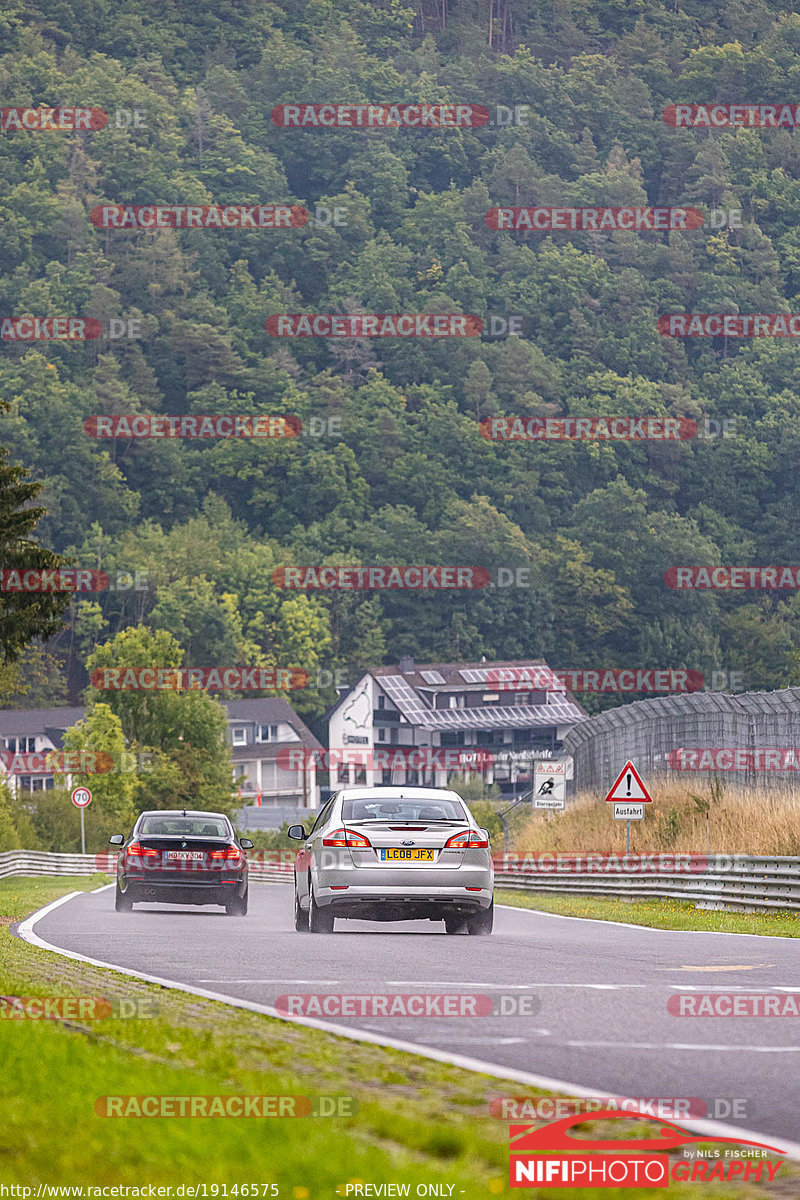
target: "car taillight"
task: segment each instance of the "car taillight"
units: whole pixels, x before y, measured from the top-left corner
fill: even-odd
[[[240,860],[242,856],[239,848],[235,846],[231,846],[226,849],[213,850],[209,854],[210,860]]]
[[[141,846],[139,842],[132,842],[127,848],[126,855],[133,857],[157,857],[159,853],[158,850]]]
[[[329,846],[359,848],[370,848],[372,843],[364,836],[353,831],[340,828],[330,833],[327,837],[323,838],[323,846]]]
[[[488,840],[482,838],[477,832],[471,831],[464,831],[449,838],[445,844],[445,848],[458,848],[462,849],[473,848],[488,848],[489,844]]]

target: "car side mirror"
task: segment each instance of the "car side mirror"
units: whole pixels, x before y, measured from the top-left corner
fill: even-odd
[[[303,825],[296,824],[289,827],[287,831],[287,836],[294,840],[304,840],[308,837]]]
[[[125,839],[123,835],[119,834],[118,835],[114,835],[109,838],[109,844],[112,845],[119,846],[123,845]]]
[[[240,838],[240,845],[244,850],[253,849],[254,845],[253,841],[247,838]]]

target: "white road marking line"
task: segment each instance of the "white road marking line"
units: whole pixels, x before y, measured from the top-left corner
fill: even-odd
[[[254,983],[279,985],[291,983],[312,985],[333,984],[342,984],[343,980],[335,979],[289,979],[285,978],[279,979],[242,977],[238,978],[198,978],[195,982],[244,983]]]
[[[107,969],[126,976],[222,1003],[232,1007],[263,1014],[293,1024],[317,1029],[350,1040],[400,1050],[410,1054],[459,1067],[466,1070],[568,1096],[612,1099],[618,1094],[598,1087],[587,1086],[498,1065],[468,1056],[443,1051],[436,1048],[338,1025],[314,1018],[283,1015],[271,1007],[154,976],[65,950],[46,941],[34,932],[34,926],[52,910],[84,893],[71,893],[32,914],[17,926],[16,933],[22,940],[63,957]],[[689,1118],[681,1120],[682,1125],[701,1134],[766,1142],[775,1136],[714,1120]],[[783,1154],[800,1163],[800,1144],[778,1136]]]
[[[427,987],[443,986],[448,987],[478,987],[491,990],[534,989],[545,987],[578,988],[585,988],[603,990],[613,990],[635,988],[645,988],[649,986],[645,984],[627,984],[538,982],[527,984],[521,984],[493,983],[489,985],[485,982],[435,981],[390,980],[385,981],[388,986],[404,986]]]
[[[589,1041],[573,1040],[558,1044],[578,1048],[617,1048],[623,1050],[638,1049],[655,1050],[724,1051],[738,1052],[743,1051],[766,1053],[800,1052],[800,1046],[796,1045],[784,1046],[774,1046],[731,1044],[681,1043],[640,1043],[605,1041]]]
[[[439,1035],[426,1035],[421,1038],[422,1044],[433,1043],[445,1043],[452,1044],[456,1039],[459,1044],[464,1043],[495,1045],[507,1045],[524,1043],[530,1039],[517,1037],[464,1036],[459,1034],[455,1036]],[[535,1033],[543,1031],[531,1031]]]

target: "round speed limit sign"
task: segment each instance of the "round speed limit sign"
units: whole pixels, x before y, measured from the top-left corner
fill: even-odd
[[[77,787],[72,791],[71,796],[72,803],[77,807],[81,809],[88,807],[92,800],[92,794],[89,789],[82,787]]]

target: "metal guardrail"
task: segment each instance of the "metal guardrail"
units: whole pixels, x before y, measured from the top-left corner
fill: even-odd
[[[618,865],[611,867],[609,855],[597,856],[606,862],[603,870],[575,869],[576,856],[551,854],[517,859],[519,866],[510,868],[509,856],[495,857],[495,886],[515,890],[638,899],[652,897],[693,902],[696,908],[747,911],[800,911],[800,858],[733,855],[693,856],[694,861],[684,870],[654,868],[653,855],[616,856]],[[0,879],[15,876],[89,876],[99,872],[114,874],[117,853],[75,854],[19,850],[0,853]],[[270,883],[292,882],[293,874],[292,852],[255,851],[248,859],[250,881]],[[676,860],[689,856],[665,855],[665,859]],[[589,856],[581,855],[578,860],[582,865]],[[536,857],[537,865],[524,865]]]
[[[642,869],[641,861],[655,857],[644,855],[619,856],[619,869],[577,870],[568,862],[576,856],[538,855],[539,864],[526,867],[524,857],[516,869],[502,869],[509,863],[496,859],[495,883],[497,887],[536,893],[545,892],[638,899],[652,897],[692,902],[699,909],[747,911],[800,910],[800,858],[715,854],[696,857],[692,869],[676,870]],[[628,870],[622,865],[626,859],[633,860]],[[697,870],[701,858],[705,866]]]
[[[100,872],[113,875],[116,870],[116,852],[93,854],[62,853],[19,850],[0,853],[0,879],[17,876],[89,876]],[[256,859],[248,859],[249,877],[252,882],[265,882],[270,883],[291,882],[293,877],[293,867],[291,862],[267,861]]]

